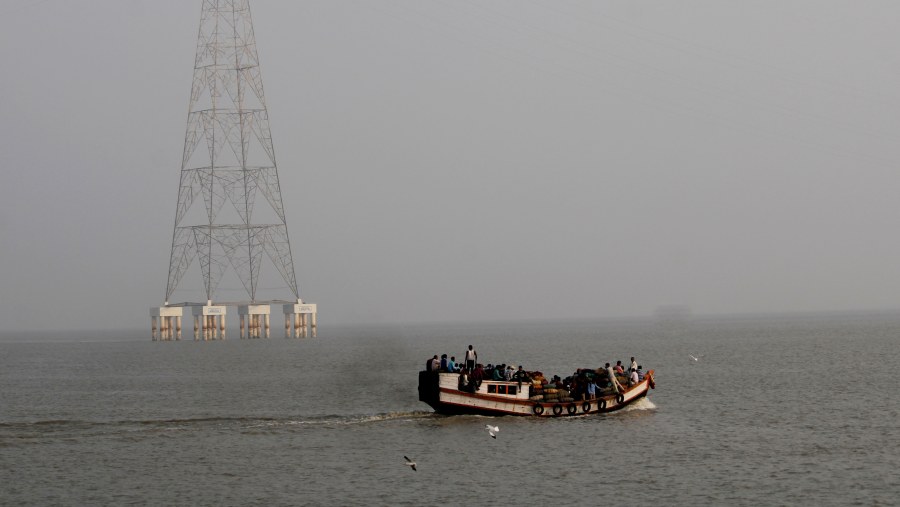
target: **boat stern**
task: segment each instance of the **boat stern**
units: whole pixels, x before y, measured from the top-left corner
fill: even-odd
[[[420,371],[418,387],[419,395],[419,400],[428,404],[433,408],[437,409],[440,397],[440,389],[439,372],[429,371]]]

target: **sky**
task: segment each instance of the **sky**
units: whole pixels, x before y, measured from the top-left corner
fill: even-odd
[[[318,304],[320,329],[330,324],[616,318],[653,315],[659,308],[684,307],[699,315],[888,310],[900,307],[900,198],[900,51],[900,3],[890,1],[779,0],[775,1],[389,0],[252,0],[251,6],[278,168],[301,298]],[[149,328],[149,307],[163,304],[201,3],[181,0],[0,0],[0,314],[0,330]],[[184,279],[185,290],[202,288],[201,280]]]

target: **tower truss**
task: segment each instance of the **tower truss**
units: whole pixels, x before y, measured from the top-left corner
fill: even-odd
[[[231,270],[237,275],[251,302],[256,301],[262,265],[273,266],[295,299],[299,296],[260,70],[259,61],[248,0],[203,0],[186,130],[165,300],[166,304],[194,262],[198,262],[207,301],[213,300],[223,276]]]

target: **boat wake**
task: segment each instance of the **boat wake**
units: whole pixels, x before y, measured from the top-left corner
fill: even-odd
[[[57,419],[22,422],[0,422],[0,438],[23,439],[31,439],[45,437],[59,437],[77,434],[85,436],[146,431],[173,431],[212,427],[224,430],[233,429],[272,428],[309,425],[318,426],[338,426],[368,424],[390,421],[403,421],[434,417],[435,413],[428,411],[407,411],[370,414],[327,415],[300,417],[293,416],[273,417],[210,417],[99,421]]]
[[[630,404],[626,407],[622,409],[622,412],[654,410],[658,407],[648,398],[644,397]]]
[[[430,411],[411,411],[407,412],[393,412],[374,414],[346,415],[331,415],[315,417],[308,417],[299,419],[283,421],[266,421],[270,423],[289,425],[319,425],[323,426],[334,425],[334,426],[367,424],[390,421],[409,421],[419,419],[437,417],[435,413]]]

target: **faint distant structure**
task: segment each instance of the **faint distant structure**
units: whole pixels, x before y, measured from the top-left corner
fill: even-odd
[[[316,328],[316,307],[301,301],[295,272],[269,122],[249,4],[249,0],[203,0],[183,154],[164,306],[151,309],[153,339],[164,339],[180,339],[182,308],[192,307],[195,339],[214,339],[225,336],[225,315],[227,306],[237,306],[240,317],[241,339],[246,325],[249,337],[269,336],[270,304],[282,303],[285,319],[285,334],[304,335],[309,327],[314,335]],[[191,266],[197,265],[202,282],[203,302],[168,303]],[[216,302],[217,288],[228,273],[236,275],[246,294],[247,301]],[[281,290],[288,298],[260,300],[257,294],[265,271],[264,266],[277,272],[278,287],[266,287],[267,290]]]

